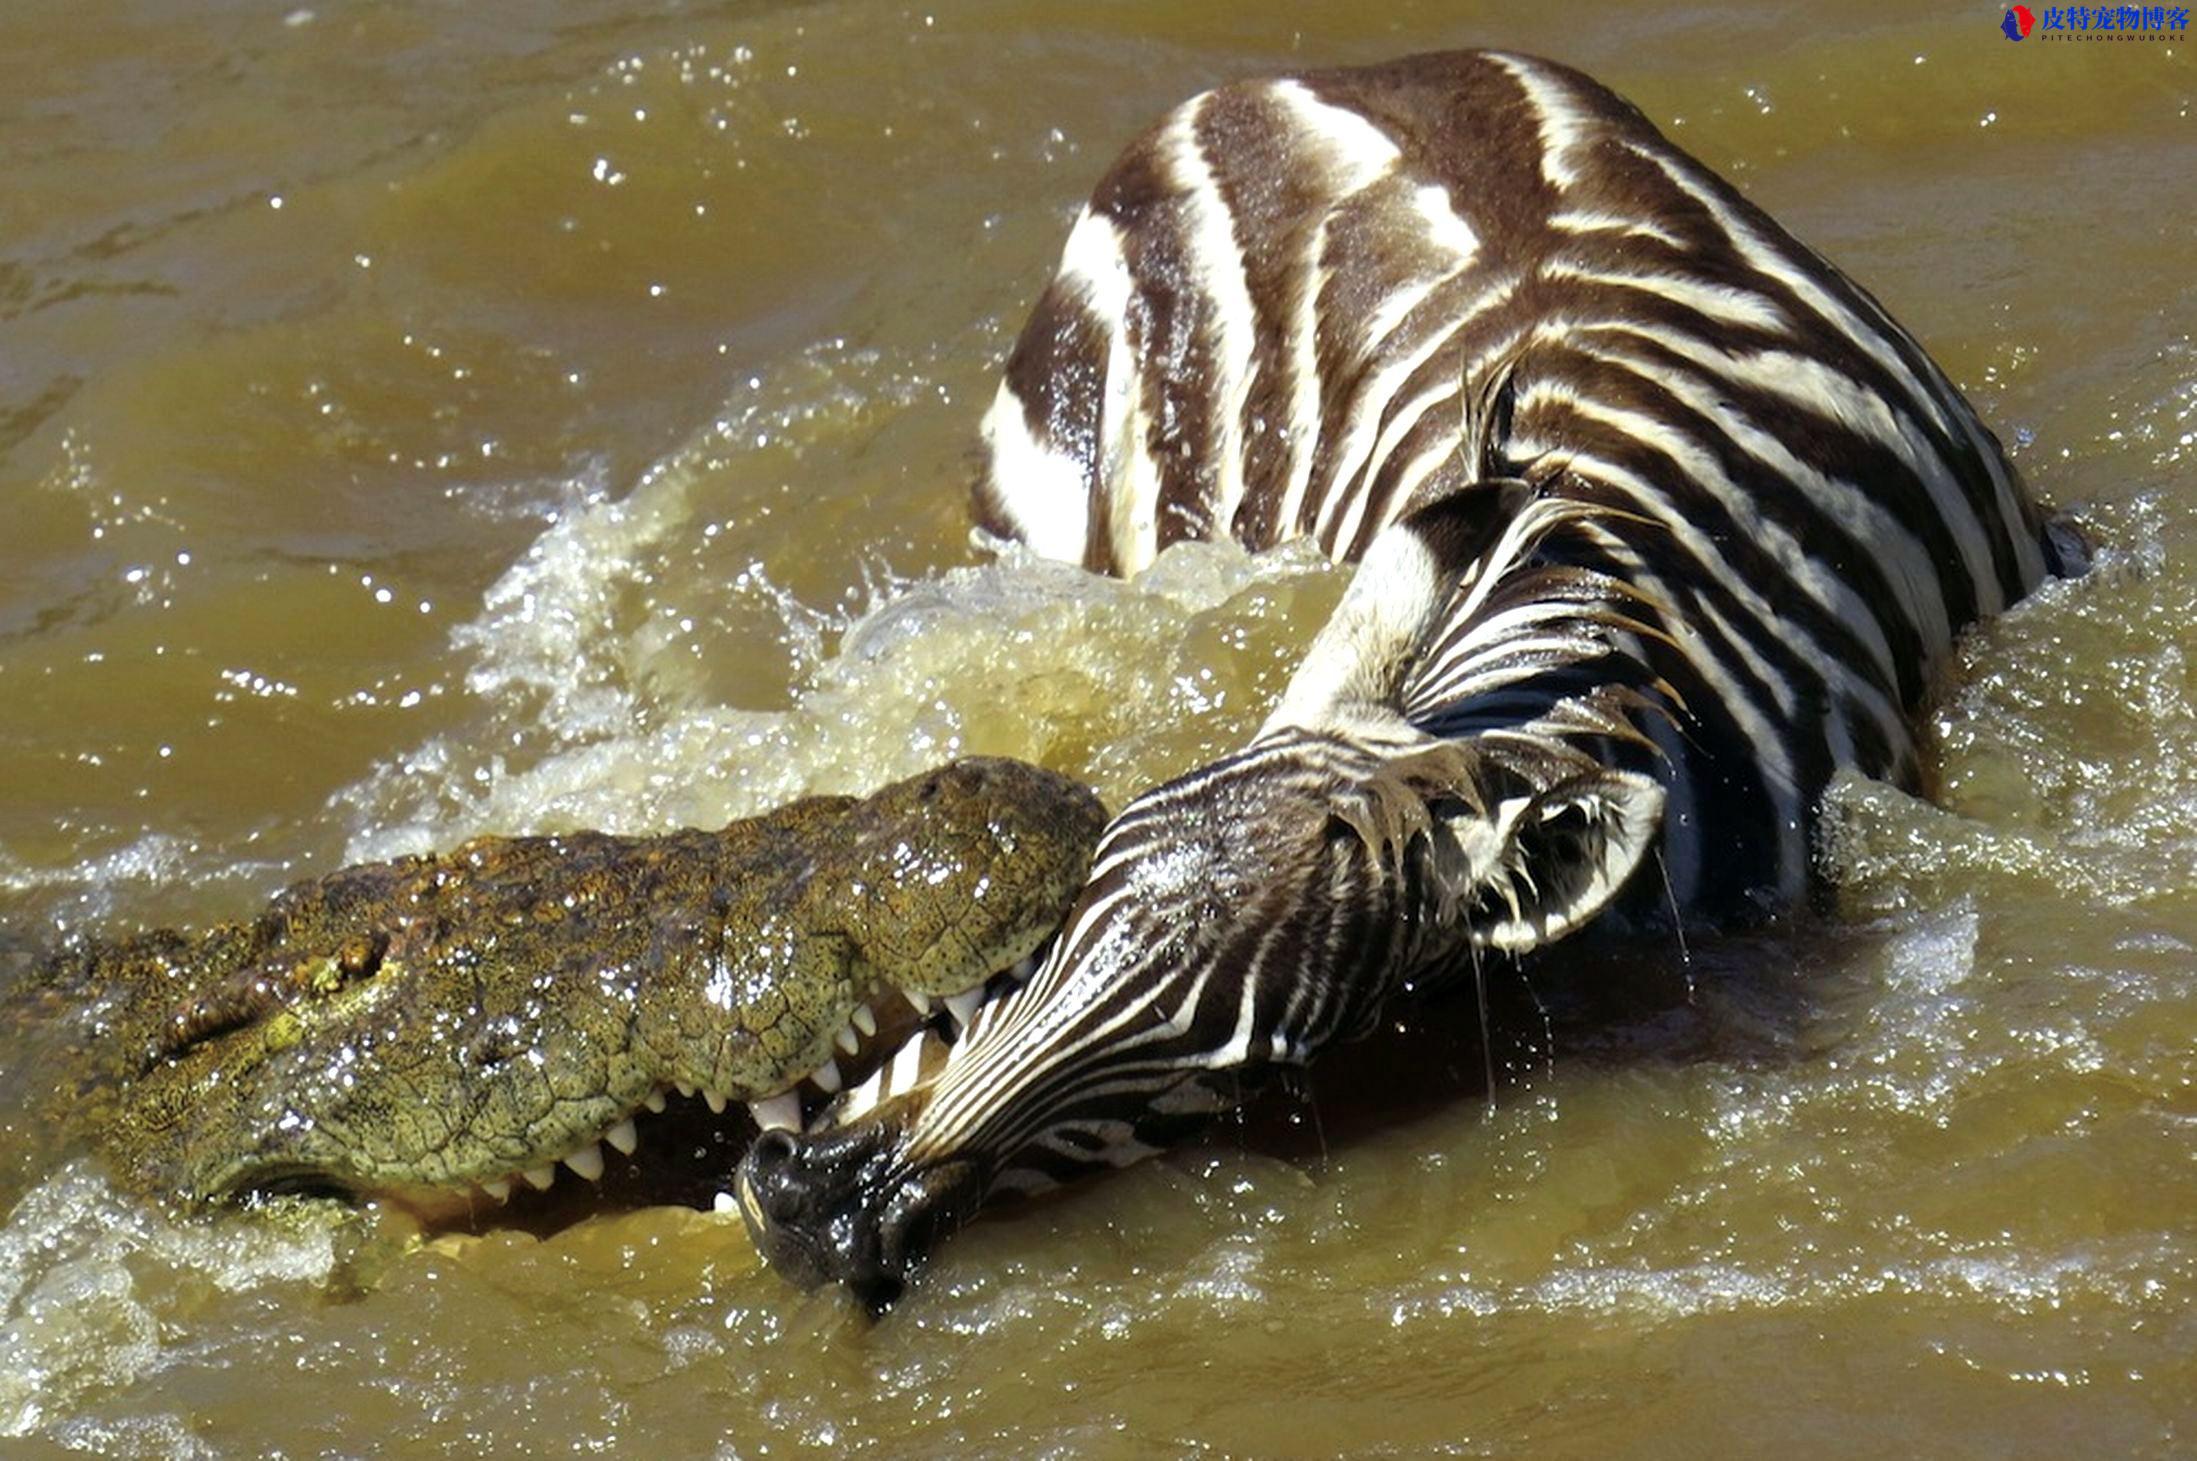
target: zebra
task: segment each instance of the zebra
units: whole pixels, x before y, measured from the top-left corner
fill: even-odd
[[[1587,75],[1527,55],[1470,50],[1221,86],[1179,106],[1121,154],[1077,217],[986,416],[975,516],[988,532],[1101,573],[1134,574],[1171,542],[1227,536],[1255,550],[1303,536],[1358,570],[1260,730],[1244,748],[1134,798],[1109,825],[1067,923],[1026,981],[907,1047],[803,1132],[766,1132],[742,1163],[737,1197],[766,1256],[796,1281],[840,1280],[882,1308],[931,1246],[995,1192],[1039,1190],[1096,1167],[1129,1163],[1242,1096],[1247,1081],[1370,1031],[1394,1002],[1595,923],[1640,929],[1758,919],[1808,890],[1818,798],[1838,768],[1919,787],[1915,717],[1960,630],[2078,564],[1965,399],[1877,301]]]

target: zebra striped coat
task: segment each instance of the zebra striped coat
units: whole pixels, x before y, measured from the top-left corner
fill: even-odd
[[[1400,515],[1493,476],[1529,478],[1538,496],[1615,510],[1576,518],[1561,555],[1644,593],[1647,640],[1626,647],[1684,701],[1683,734],[1671,736],[1666,846],[1680,905],[1724,904],[1736,884],[1791,896],[1803,885],[1812,802],[1840,765],[1912,785],[1919,771],[1909,719],[1958,628],[2021,597],[2046,571],[2039,521],[1996,442],[1924,352],[1867,294],[1666,140],[1627,103],[1578,73],[1522,56],[1464,53],[1227,88],[1191,100],[1128,150],[1079,217],[984,425],[989,458],[976,509],[988,529],[1103,572],[1135,572],[1171,541],[1228,534],[1254,549],[1309,535],[1334,557],[1356,561]],[[1454,614],[1403,708],[1427,726],[1501,721],[1468,703],[1480,683],[1440,664],[1505,635]],[[1468,422],[1485,402],[1484,441],[1467,444]]]
[[[1128,148],[1079,215],[988,412],[976,515],[990,531],[1102,572],[1134,573],[1172,541],[1226,535],[1256,549],[1305,535],[1360,572],[1253,745],[1134,801],[1108,830],[1084,895],[1031,983],[980,1010],[949,1055],[910,1056],[848,1096],[834,1129],[758,1147],[749,1206],[767,1250],[793,1271],[895,1287],[910,1254],[996,1187],[1037,1187],[1089,1164],[1138,1156],[1170,1117],[1220,1104],[1245,1070],[1295,1062],[1370,1025],[1396,991],[1466,966],[1480,949],[1528,950],[1607,912],[1721,918],[1789,900],[1807,885],[1816,801],[1838,767],[1914,785],[1920,772],[1911,720],[1961,627],[2018,599],[2056,565],[2041,519],[1995,441],[1939,369],[1873,298],[1659,134],[1632,106],[1576,71],[1524,56],[1466,51],[1225,87],[1189,100]],[[826,1209],[844,1218],[837,1248],[813,1232]]]

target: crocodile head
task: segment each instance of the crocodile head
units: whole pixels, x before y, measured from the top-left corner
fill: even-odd
[[[797,1126],[877,1051],[893,1049],[939,1000],[959,1004],[1032,957],[1053,931],[1086,871],[1104,816],[1095,796],[1069,779],[1019,762],[972,758],[860,798],[809,798],[716,831],[631,839],[600,834],[478,839],[444,855],[356,867],[286,890],[258,919],[193,938],[166,932],[76,952],[71,984],[110,992],[95,1030],[107,1060],[77,1090],[77,1120],[128,1185],[197,1203],[286,1191],[390,1200],[435,1219],[478,1209],[523,1184],[547,1188],[561,1163],[589,1179],[603,1173],[603,1144],[630,1154],[657,1111],[749,1101],[759,1126]]]

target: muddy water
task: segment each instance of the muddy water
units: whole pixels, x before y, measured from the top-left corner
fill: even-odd
[[[0,1081],[0,1448],[31,1454],[962,1453],[2175,1454],[2197,1438],[2197,343],[2197,74],[2187,42],[2006,43],[1995,6],[1649,4],[1592,15],[1535,4],[958,5],[332,0],[10,0],[0,36],[0,959],[67,930],[232,915],[297,875],[485,831],[710,824],[807,790],[866,786],[961,749],[1032,754],[1123,794],[1240,738],[1341,583],[1307,559],[1188,549],[1126,587],[1016,560],[978,568],[960,514],[972,422],[1073,207],[1116,147],[1180,95],[1233,74],[1473,42],[1534,48],[1595,70],[1879,292],[1977,399],[2044,496],[2082,509],[2104,562],[1974,638],[1937,715],[1942,810],[1863,784],[1839,790],[1837,915],[1694,950],[1691,967],[1551,972],[1550,1032],[1486,1102],[1476,1053],[1421,1035],[1185,1152],[972,1230],[886,1325],[774,1283],[735,1228],[672,1210],[410,1252],[394,1219],[327,1227],[189,1226],[141,1209],[59,1156]],[[1629,1016],[1595,1015],[1598,980],[1647,989]]]

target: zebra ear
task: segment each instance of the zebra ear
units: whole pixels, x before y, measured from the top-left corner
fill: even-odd
[[[1653,777],[1598,766],[1566,776],[1541,790],[1475,806],[1467,799],[1446,800],[1431,807],[1434,834],[1430,839],[1433,879],[1441,905],[1436,915],[1444,924],[1461,918],[1474,944],[1517,953],[1551,942],[1597,915],[1628,882],[1655,843],[1666,798],[1662,786]]]
[[[1319,731],[1346,730],[1397,712],[1405,675],[1466,575],[1488,554],[1534,494],[1524,481],[1475,481],[1405,515],[1376,535],[1339,605],[1313,642],[1260,734],[1289,728]]]
[[[1466,743],[1424,737],[1417,748],[1385,759],[1376,770],[1338,794],[1330,809],[1335,822],[1363,841],[1383,866],[1398,867],[1422,857],[1433,925],[1458,931],[1478,945],[1517,953],[1551,942],[1597,915],[1635,874],[1659,834],[1666,793],[1651,776],[1604,766],[1572,747],[1512,747],[1500,756]]]

